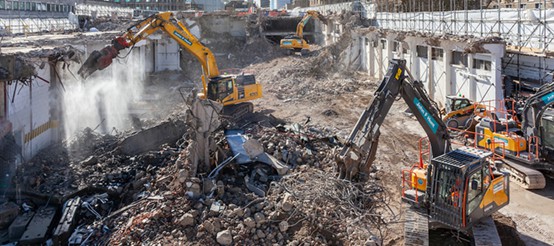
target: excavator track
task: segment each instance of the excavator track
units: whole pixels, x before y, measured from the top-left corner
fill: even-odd
[[[407,246],[422,246],[420,245],[429,246],[429,219],[426,213],[421,208],[417,208],[408,204],[409,203],[403,202],[403,209],[405,212],[404,235],[404,245]]]
[[[491,216],[487,216],[489,217],[483,219],[478,223],[474,225],[471,229],[475,246],[503,246],[497,229],[494,221]]]
[[[541,172],[524,166],[516,163],[513,161],[504,158],[504,164],[502,168],[510,173],[510,180],[514,182],[520,186],[526,189],[543,189],[546,185],[546,181],[544,176]]]
[[[243,118],[245,116],[253,112],[253,104],[249,102],[246,102],[242,103],[225,106],[223,109],[223,116],[228,119],[236,122]]]

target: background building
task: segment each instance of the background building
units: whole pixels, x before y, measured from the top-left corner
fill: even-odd
[[[283,8],[288,4],[290,3],[290,0],[270,0],[270,9],[279,9]]]

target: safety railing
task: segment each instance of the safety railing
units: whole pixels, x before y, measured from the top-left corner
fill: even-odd
[[[402,195],[403,199],[410,201],[417,204],[420,202],[420,197],[425,193],[421,191],[425,189],[424,184],[418,183],[417,175],[415,172],[416,169],[422,170],[426,168],[427,165],[425,160],[429,159],[431,149],[430,148],[430,143],[427,137],[423,137],[418,140],[418,146],[419,158],[418,162],[414,164],[408,169],[404,169],[401,171],[402,181]],[[410,192],[413,194],[408,194]],[[412,181],[415,180],[415,182]]]
[[[413,203],[419,204],[421,195],[425,194],[425,192],[421,191],[419,185],[417,181],[421,178],[427,178],[425,177],[419,177],[417,173],[414,172],[414,169],[418,168],[419,164],[415,163],[410,169],[402,169],[402,198],[409,201]],[[416,179],[416,182],[411,181]],[[413,194],[407,194],[411,192]]]

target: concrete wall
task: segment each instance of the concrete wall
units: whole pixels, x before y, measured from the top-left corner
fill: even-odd
[[[59,140],[60,133],[58,124],[59,120],[55,114],[57,109],[55,108],[57,97],[55,96],[57,88],[55,88],[55,82],[51,79],[53,74],[50,66],[46,65],[44,68],[36,67],[37,75],[47,80],[52,83],[48,83],[37,78],[32,79],[32,82],[27,85],[19,83],[14,83],[6,86],[7,92],[7,118],[12,124],[12,131],[15,137],[16,142],[22,149],[23,158],[27,160],[32,157],[45,147]],[[41,60],[48,63],[47,59]]]
[[[2,125],[0,131],[7,129],[14,135],[16,144],[21,147],[22,161],[29,160],[41,150],[50,145],[61,140],[64,133],[63,128],[64,124],[62,103],[64,98],[61,93],[66,93],[74,78],[80,65],[76,64],[67,67],[57,63],[57,72],[54,72],[55,67],[48,62],[48,58],[27,58],[32,60],[38,76],[32,79],[30,83],[13,82],[9,84],[4,82],[1,83],[1,100],[6,103],[2,105],[2,112],[5,106],[5,117],[0,117],[0,121],[9,123],[10,127]],[[148,73],[153,72],[171,70],[179,70],[179,47],[175,42],[166,38],[160,37],[160,39],[140,42],[135,46],[129,59],[117,60],[108,68],[99,72],[108,74],[133,87],[136,81],[143,81]],[[105,41],[95,43],[88,43],[84,46],[75,47],[85,52],[82,57],[88,57],[88,53],[106,46]],[[86,101],[87,97],[77,98],[76,104]],[[83,115],[82,119],[91,113],[82,108]],[[66,89],[62,89],[60,81],[56,73],[58,73]],[[128,65],[129,60],[133,61],[133,66]]]
[[[488,43],[481,45],[483,53],[468,53],[463,64],[453,64],[453,52],[463,53],[469,42],[455,41],[444,39],[432,39],[395,33],[380,35],[375,31],[361,30],[352,34],[352,43],[349,48],[349,53],[345,59],[349,63],[350,69],[358,67],[362,70],[367,71],[369,76],[380,79],[385,75],[390,59],[405,59],[413,76],[424,83],[425,88],[431,97],[441,106],[445,105],[446,96],[460,94],[474,101],[491,101],[503,99],[502,78],[502,58],[505,52],[505,43]]]
[[[227,33],[235,37],[246,37],[246,19],[237,17],[227,16],[221,16],[213,15],[215,16],[210,16],[204,15],[196,22],[201,24],[197,25],[202,29],[200,33],[217,34],[222,34]],[[186,24],[190,24],[189,22],[193,20],[189,20]],[[194,34],[199,38],[201,36]]]
[[[161,71],[170,70],[174,71],[176,70],[180,70],[180,57],[179,48],[180,50],[179,44],[175,41],[164,36],[159,38],[153,39],[152,41],[154,48],[154,71],[157,72]]]

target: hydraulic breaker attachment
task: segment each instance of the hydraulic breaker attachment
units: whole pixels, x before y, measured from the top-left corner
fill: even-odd
[[[120,37],[112,40],[112,45],[105,47],[99,51],[97,50],[93,51],[88,58],[79,69],[78,73],[82,78],[86,78],[96,71],[98,70],[102,70],[109,66],[112,62],[114,58],[118,55],[120,50],[128,47],[129,46],[124,37]]]

